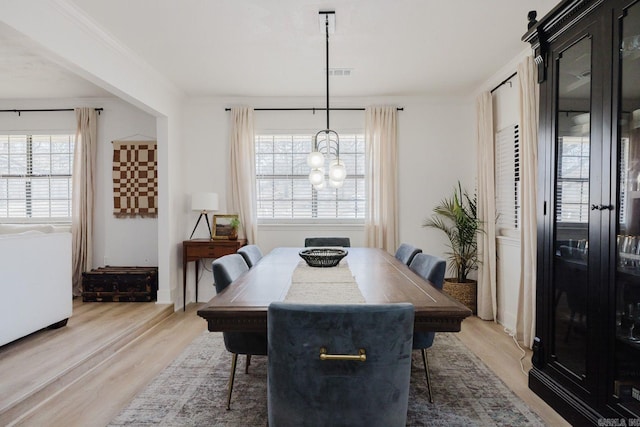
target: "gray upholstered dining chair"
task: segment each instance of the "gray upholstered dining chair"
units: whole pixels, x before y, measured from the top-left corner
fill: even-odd
[[[432,283],[434,287],[441,290],[443,286],[446,267],[446,260],[432,255],[421,253],[417,253],[408,267],[414,272],[426,280]],[[433,403],[432,389],[429,370],[427,353],[426,350],[432,346],[435,336],[435,332],[414,332],[413,337],[413,350],[421,350],[422,356],[428,388],[430,402]]]
[[[399,260],[408,266],[410,265],[412,261],[416,254],[422,253],[422,249],[417,248],[409,244],[402,243],[398,248],[395,254],[395,258]]]
[[[311,237],[309,238],[305,238],[305,247],[325,247],[329,246],[342,247],[350,247],[350,238],[346,237]]]
[[[234,381],[238,355],[242,354],[247,356],[245,370],[247,374],[250,363],[251,355],[267,355],[267,336],[263,333],[233,332],[223,332],[225,347],[232,355],[232,361],[230,377],[228,385],[227,408],[229,411]],[[220,293],[243,273],[249,270],[249,268],[241,255],[237,254],[230,254],[217,259],[212,264],[213,275],[215,283],[216,292]]]
[[[262,259],[263,255],[260,249],[257,245],[246,245],[237,250],[237,251],[244,259],[249,268],[253,267],[258,262]]]
[[[407,414],[410,379],[414,310],[413,305],[408,303],[388,304],[342,304],[338,305],[298,304],[274,302],[268,308],[268,423],[269,427],[290,426],[405,426]]]

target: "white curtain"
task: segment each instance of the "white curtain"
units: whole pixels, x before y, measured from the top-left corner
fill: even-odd
[[[365,246],[384,249],[388,252],[395,253],[398,245],[397,192],[397,107],[367,107],[366,111],[365,128],[365,137],[367,154],[366,159],[368,184],[367,189],[367,212],[365,224]]]
[[[82,294],[82,273],[92,268],[92,254],[94,219],[94,205],[97,140],[97,115],[94,108],[75,108],[77,127],[76,131],[72,183],[72,236],[73,272],[73,295],[78,296]]]
[[[539,117],[539,90],[537,82],[537,71],[534,59],[530,56],[518,65],[518,69],[520,100],[520,144],[521,228],[521,274],[520,279],[516,330],[518,339],[531,349],[535,335],[536,277],[537,224],[536,219],[537,163],[538,127]]]
[[[496,320],[497,310],[496,259],[496,231],[495,183],[494,174],[495,170],[493,116],[492,96],[490,92],[484,92],[478,96],[476,104],[477,114],[478,191],[477,210],[478,218],[482,224],[483,232],[478,233],[478,251],[479,261],[477,294],[477,313],[480,318],[487,320]]]
[[[230,167],[227,194],[227,208],[230,213],[237,213],[241,222],[240,234],[244,234],[249,244],[255,244],[257,240],[257,226],[255,176],[255,150],[253,116],[253,107],[232,107],[231,115]]]

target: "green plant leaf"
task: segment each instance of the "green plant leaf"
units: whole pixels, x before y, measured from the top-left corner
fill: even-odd
[[[477,234],[483,231],[481,222],[477,217],[477,200],[475,194],[473,197],[463,190],[459,180],[451,196],[442,200],[433,210],[433,215],[423,222],[423,227],[433,228],[442,231],[448,238],[450,251],[444,253],[449,261],[448,269],[455,274],[459,282],[464,282],[471,271],[477,269],[479,262],[477,248]]]

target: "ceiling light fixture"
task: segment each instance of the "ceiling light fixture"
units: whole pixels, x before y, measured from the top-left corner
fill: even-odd
[[[311,170],[309,174],[309,181],[317,191],[325,188],[325,156],[330,157],[336,157],[329,164],[328,180],[331,187],[336,188],[342,187],[347,175],[345,165],[340,159],[339,135],[336,131],[331,130],[329,118],[330,114],[329,91],[329,38],[330,26],[335,29],[335,11],[320,11],[319,14],[324,15],[326,43],[326,128],[320,131],[313,137],[312,144],[312,151],[307,158],[307,163]]]

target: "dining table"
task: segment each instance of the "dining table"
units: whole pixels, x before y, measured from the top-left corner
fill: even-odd
[[[209,331],[236,332],[267,332],[267,309],[272,302],[314,303],[318,304],[349,303],[375,304],[398,303],[411,303],[414,307],[414,331],[459,332],[464,319],[473,313],[464,305],[440,290],[414,272],[406,265],[384,250],[375,248],[355,247],[344,248],[347,254],[336,267],[309,267],[298,253],[306,248],[292,247],[279,247],[272,250],[256,264],[208,302],[197,314],[207,321]]]

